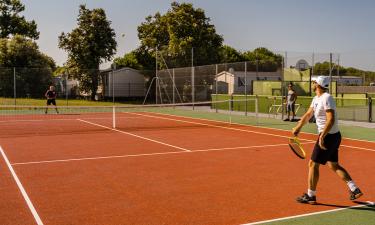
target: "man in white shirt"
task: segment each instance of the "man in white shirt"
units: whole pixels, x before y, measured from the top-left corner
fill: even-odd
[[[313,99],[310,107],[306,113],[302,117],[297,126],[293,128],[292,132],[296,136],[298,135],[301,129],[309,120],[314,114],[319,134],[319,137],[314,147],[311,159],[309,162],[308,185],[308,192],[297,198],[297,202],[303,203],[316,204],[316,189],[319,178],[319,166],[327,163],[330,169],[332,169],[342,180],[346,182],[350,190],[350,200],[354,200],[363,195],[363,194],[353,181],[349,174],[338,162],[338,151],[341,140],[341,135],[338,126],[338,122],[335,102],[332,96],[327,91],[330,81],[328,76],[320,76],[312,80],[312,87],[316,95]]]
[[[287,102],[287,117],[284,121],[294,121],[295,115],[295,104],[297,97],[297,95],[294,89],[293,90],[293,85],[291,82],[288,86],[288,91]],[[290,120],[290,115],[292,112],[292,119]]]

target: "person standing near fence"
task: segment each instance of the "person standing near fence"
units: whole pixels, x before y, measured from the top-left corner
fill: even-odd
[[[287,103],[286,101],[287,107],[287,117],[284,121],[294,121],[295,115],[295,104],[297,97],[297,95],[293,88],[293,84],[291,83],[290,82],[288,86],[288,90]],[[292,112],[292,119],[290,120],[290,115]]]
[[[313,90],[316,94],[316,95],[313,99],[309,109],[302,117],[297,126],[292,129],[293,135],[297,136],[302,128],[309,120],[315,114],[317,129],[318,127],[319,136],[316,142],[309,162],[308,181],[308,191],[295,200],[300,203],[316,204],[316,190],[319,178],[319,169],[320,165],[324,165],[327,163],[330,169],[340,177],[348,186],[350,195],[349,198],[352,201],[364,195],[354,182],[349,174],[338,162],[339,156],[339,148],[341,141],[341,136],[338,125],[338,121],[335,102],[332,96],[328,92],[327,93],[330,81],[329,77],[325,76],[320,76],[312,80]]]
[[[59,113],[58,109],[57,108],[56,102],[57,92],[56,93],[55,88],[54,86],[50,86],[49,88],[50,89],[46,91],[45,96],[47,99],[47,105],[45,110],[45,114],[47,114],[49,105],[54,105],[54,107],[57,113]]]

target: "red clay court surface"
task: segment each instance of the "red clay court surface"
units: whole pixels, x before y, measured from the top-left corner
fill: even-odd
[[[0,161],[0,185],[1,191],[0,212],[1,224],[62,224],[242,224],[334,209],[355,204],[348,200],[347,186],[328,169],[322,166],[318,191],[318,201],[320,205],[313,206],[295,203],[295,198],[306,191],[307,161],[298,159],[288,148],[287,142],[290,132],[272,129],[232,124],[153,113],[124,113],[123,118],[118,118],[116,130],[111,129],[111,121],[109,117],[98,118],[88,116],[72,115],[67,118],[48,115],[41,120],[34,120],[24,115],[24,120],[10,121],[0,121],[0,144],[4,154]],[[340,161],[348,170],[365,193],[361,201],[375,199],[373,172],[375,168],[374,160],[375,142],[344,139],[342,143]],[[302,134],[302,138],[309,157],[316,135]],[[20,187],[24,189],[29,201],[21,194]],[[15,183],[15,175],[19,178],[20,184]],[[30,203],[36,209],[30,211]]]

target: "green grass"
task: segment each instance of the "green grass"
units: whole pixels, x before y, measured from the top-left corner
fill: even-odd
[[[362,206],[364,207],[352,208],[348,208],[343,210],[330,212],[319,214],[300,217],[265,223],[260,223],[266,225],[373,225],[375,220],[375,210],[374,206]]]

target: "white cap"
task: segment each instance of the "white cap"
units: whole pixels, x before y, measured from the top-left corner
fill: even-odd
[[[316,77],[312,77],[312,81],[314,81],[320,86],[323,88],[325,88],[325,89],[329,87],[330,82],[330,78],[327,76],[320,76]]]

